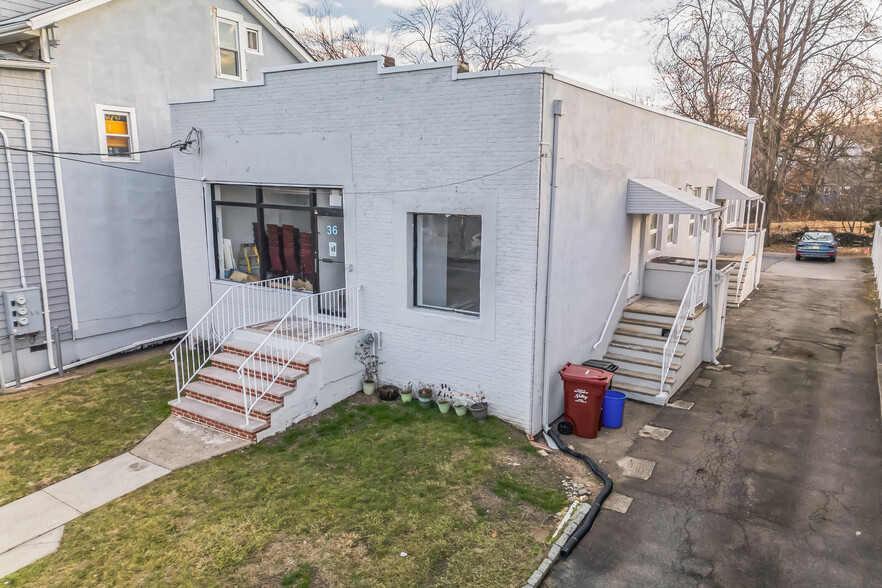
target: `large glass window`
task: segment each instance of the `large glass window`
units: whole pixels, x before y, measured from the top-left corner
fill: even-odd
[[[433,214],[414,214],[414,302],[415,306],[447,310],[474,315],[480,314],[481,238],[482,225],[480,216]]]
[[[323,291],[345,287],[345,265],[342,230],[342,192],[338,190],[307,188],[285,188],[227,185],[213,185],[212,190],[216,253],[216,278],[240,282],[251,282],[289,276],[295,288],[308,291]],[[334,239],[325,244],[317,238],[317,224],[320,218],[337,229]],[[340,196],[341,206],[337,208],[325,207],[319,195],[323,193],[337,192]],[[320,251],[316,250],[319,245],[325,247]],[[322,281],[323,272],[327,279]]]

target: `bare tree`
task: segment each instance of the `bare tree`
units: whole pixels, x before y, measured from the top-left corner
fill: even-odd
[[[345,19],[339,18],[334,15],[330,3],[326,0],[317,8],[307,7],[307,15],[308,19],[296,34],[299,39],[316,59],[321,61],[363,56],[377,54],[376,44],[368,38],[366,30],[362,24],[357,22],[347,23]]]
[[[679,0],[673,9],[655,18],[658,52],[654,63],[673,108],[680,114],[742,133],[750,116],[758,119],[750,185],[768,197],[772,218],[792,176],[799,173],[799,166],[812,159],[809,155],[831,139],[823,134],[848,127],[848,120],[862,117],[879,100],[880,70],[875,55],[882,41],[878,25],[882,24],[882,6],[878,1],[852,0]]]
[[[534,34],[530,22],[521,11],[515,20],[506,13],[489,8],[484,0],[456,0],[449,4],[444,4],[439,0],[421,0],[417,6],[409,10],[397,10],[390,26],[402,43],[400,53],[405,60],[416,63],[456,60],[470,64],[471,70],[480,71],[534,65],[545,58],[532,46]]]

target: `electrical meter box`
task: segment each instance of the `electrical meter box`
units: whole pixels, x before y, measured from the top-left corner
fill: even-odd
[[[2,291],[2,303],[5,309],[6,327],[7,334],[18,335],[25,335],[37,333],[44,330],[44,324],[40,288],[28,288],[10,289]]]

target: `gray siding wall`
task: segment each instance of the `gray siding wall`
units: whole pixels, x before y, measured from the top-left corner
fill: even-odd
[[[60,217],[52,158],[34,155],[35,172],[50,305],[51,324],[63,327],[62,339],[71,339],[69,310],[63,256]],[[34,150],[52,150],[44,75],[43,71],[6,69],[0,69],[0,111],[24,116],[30,120],[33,145]],[[20,223],[27,286],[40,286],[34,219],[26,154],[22,152],[12,152],[13,172]],[[10,186],[5,153],[0,149],[0,290],[21,287],[15,239]],[[12,148],[25,149],[23,125],[17,121],[0,117],[0,127],[7,133]],[[6,335],[5,314],[0,312],[0,334]],[[42,334],[30,343],[37,344],[45,341]],[[2,350],[9,349],[4,337]]]
[[[55,34],[61,45],[52,50],[53,76],[60,147],[63,151],[98,152],[101,146],[96,104],[135,108],[135,122],[140,150],[161,147],[188,134],[171,134],[168,101],[207,95],[213,86],[236,84],[215,77],[212,6],[244,15],[245,22],[256,22],[236,0],[117,0],[59,22]],[[113,169],[63,160],[62,169],[79,326],[78,340],[163,324],[167,334],[183,330],[185,311],[173,179],[141,173],[173,174],[172,153],[142,154],[140,163],[117,163]],[[259,67],[283,65],[297,62],[267,30],[263,30],[264,56],[246,54],[250,80],[257,79]],[[130,333],[131,342],[144,339],[143,334]],[[96,156],[88,160],[102,163]]]
[[[8,19],[23,14],[45,9],[67,2],[69,0],[3,0],[0,3],[0,20]]]

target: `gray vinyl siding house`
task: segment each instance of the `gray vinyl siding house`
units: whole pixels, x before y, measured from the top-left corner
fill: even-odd
[[[187,330],[171,151],[137,154],[184,139],[172,134],[168,102],[202,94],[218,84],[234,85],[259,80],[261,68],[312,61],[307,52],[257,0],[4,0],[0,5],[0,128],[8,137],[10,150],[0,144],[0,291],[36,287],[49,326],[60,328],[64,366],[144,344],[170,339]],[[58,364],[45,330],[15,338],[21,378],[36,377]],[[12,381],[13,366],[5,314],[0,312],[0,343],[5,380]],[[222,50],[219,34],[233,30],[233,48]],[[19,231],[16,237],[11,186],[14,182]],[[25,149],[25,126],[30,129],[31,157]],[[47,152],[66,152],[59,158]],[[110,132],[122,128],[122,137]],[[11,158],[11,178],[6,158]]]
[[[347,318],[356,295],[360,330],[374,333],[382,381],[403,385],[419,381],[473,395],[483,391],[492,413],[529,432],[538,431],[563,412],[563,391],[558,371],[565,363],[611,355],[624,356],[615,383],[632,398],[663,404],[701,362],[715,359],[724,326],[727,280],[734,264],[718,260],[721,207],[711,196],[720,179],[741,176],[745,137],[628,102],[540,68],[464,74],[451,63],[396,67],[381,58],[359,58],[267,70],[260,84],[224,89],[172,106],[173,127],[178,135],[194,126],[201,131],[200,157],[175,153],[177,175],[203,178],[202,183],[178,179],[176,185],[189,325],[211,324],[211,308],[247,291],[254,306],[275,297],[282,277],[307,286],[299,293],[305,302],[333,291],[347,300]],[[287,262],[273,247],[296,252],[298,244],[275,234],[289,227],[313,246],[301,264]],[[319,200],[326,191],[339,196],[333,222],[296,223],[330,213]],[[261,251],[259,272],[242,256],[267,235],[272,246]],[[248,343],[233,327],[217,336]],[[352,393],[360,384],[348,380],[340,395]],[[198,419],[199,404],[190,402],[191,418]],[[262,434],[278,430],[274,418]],[[643,199],[636,185],[649,186]]]

